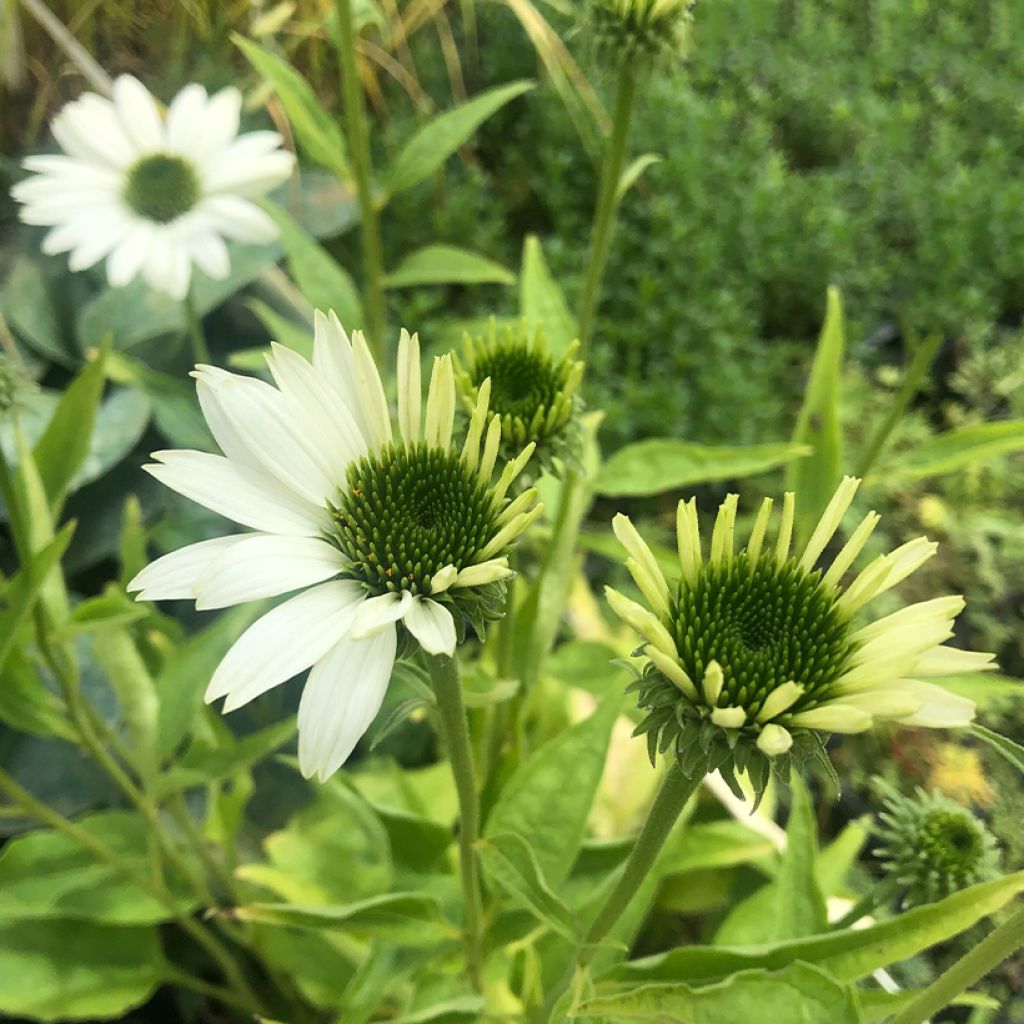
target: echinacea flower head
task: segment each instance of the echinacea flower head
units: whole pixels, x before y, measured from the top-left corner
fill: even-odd
[[[141,274],[151,287],[180,300],[188,293],[193,264],[213,279],[225,279],[231,267],[225,239],[254,243],[277,238],[276,223],[253,201],[284,181],[292,171],[295,158],[281,147],[281,138],[274,130],[238,134],[242,96],[236,88],[225,88],[211,97],[200,84],[188,84],[177,94],[164,115],[156,100],[136,78],[125,74],[116,79],[111,100],[89,92],[64,107],[50,125],[63,154],[29,156],[23,166],[34,173],[13,187],[12,196],[23,205],[20,219],[29,224],[51,227],[41,246],[46,254],[68,253],[72,271],[82,271],[105,259],[107,278],[112,286],[123,286]]]
[[[464,334],[462,357],[456,365],[458,387],[467,410],[473,411],[485,384],[489,389],[489,408],[501,418],[502,454],[510,458],[528,442],[536,445],[534,463],[555,472],[566,465],[575,466],[579,460],[582,441],[579,418],[583,406],[578,392],[585,365],[575,358],[580,343],[574,341],[560,358],[551,354],[542,331],[529,331],[523,326],[498,330],[493,321],[488,334],[474,339]]]
[[[194,544],[159,558],[128,584],[145,600],[194,599],[198,609],[213,609],[302,590],[259,618],[240,637],[217,668],[206,692],[207,702],[223,698],[228,712],[311,667],[298,712],[300,769],[324,781],[342,765],[379,710],[398,655],[417,646],[432,655],[452,655],[470,625],[478,632],[503,613],[509,547],[540,513],[534,488],[510,499],[508,490],[529,459],[532,445],[515,455],[493,480],[500,441],[500,422],[481,397],[463,438],[453,438],[456,398],[451,355],[435,359],[426,402],[422,402],[419,343],[403,330],[398,357],[398,429],[394,431],[381,378],[361,332],[348,337],[335,317],[317,313],[312,364],[290,349],[275,345],[267,359],[275,385],[204,365],[194,371],[201,408],[223,456],[195,451],[158,451],[146,469],[166,486],[252,530]]]
[[[607,587],[611,609],[643,638],[646,662],[634,685],[640,706],[648,712],[637,731],[646,734],[651,755],[671,751],[686,775],[704,774],[717,769],[733,784],[735,771],[748,770],[756,792],[762,793],[770,768],[785,779],[792,761],[816,757],[828,764],[823,745],[829,733],[858,733],[886,720],[924,727],[963,727],[973,719],[974,702],[954,695],[928,679],[991,668],[992,656],[945,647],[964,602],[959,596],[937,597],[872,620],[867,609],[873,600],[903,580],[934,554],[937,546],[921,537],[869,562],[848,584],[843,581],[880,518],[869,512],[828,566],[818,564],[855,495],[859,480],[843,479],[803,550],[791,551],[795,497],[786,493],[776,537],[767,543],[773,501],[764,499],[745,548],[735,551],[736,494],[727,496],[716,517],[706,559],[702,550],[695,501],[679,502],[677,517],[679,580],[670,586],[650,549],[625,515],[616,516],[613,529],[628,554],[626,564],[646,602],[646,607]]]
[[[901,906],[908,908],[938,901],[967,887],[997,877],[999,870],[999,855],[995,840],[982,821],[965,808],[937,792],[930,794],[919,788],[913,797],[906,797],[886,785],[878,783],[885,796],[884,810],[880,813],[877,833],[882,845],[874,851],[881,861],[885,875],[902,889]]]
[[[583,7],[583,31],[593,47],[597,59],[615,66],[629,65],[638,73],[647,69],[654,63],[682,59],[688,48],[695,0],[587,0]]]

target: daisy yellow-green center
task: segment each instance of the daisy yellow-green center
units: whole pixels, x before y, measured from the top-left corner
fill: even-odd
[[[563,383],[558,370],[546,352],[532,348],[524,343],[503,345],[479,352],[472,368],[472,379],[474,386],[479,387],[486,378],[491,379],[490,409],[502,417],[508,416],[530,422],[538,410],[550,407],[558,396]]]
[[[162,153],[143,157],[129,169],[123,196],[128,205],[140,216],[158,223],[168,223],[183,215],[195,206],[200,196],[199,180],[194,168],[185,160],[179,157]]]
[[[332,509],[336,544],[350,560],[349,573],[362,579],[374,594],[407,590],[414,594],[429,594],[432,577],[446,565],[461,569],[479,562],[479,554],[498,531],[491,489],[451,450],[420,444],[408,447],[391,445],[350,465],[347,484]]]
[[[670,609],[670,628],[684,669],[692,680],[701,680],[708,665],[715,660],[723,670],[724,684],[716,706],[745,708],[749,716],[756,715],[769,694],[792,680],[805,687],[803,695],[791,710],[795,712],[810,709],[828,697],[829,686],[842,674],[853,652],[848,621],[836,611],[833,591],[820,585],[820,572],[806,572],[793,559],[780,566],[772,556],[764,555],[753,566],[745,552],[724,564],[704,564],[693,585],[682,581]]]

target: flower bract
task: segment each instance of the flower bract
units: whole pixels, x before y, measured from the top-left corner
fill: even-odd
[[[312,364],[290,349],[275,345],[267,359],[275,385],[203,365],[195,370],[200,407],[223,455],[192,451],[158,451],[147,471],[172,489],[254,531],[199,542],[157,559],[128,584],[143,599],[194,599],[198,609],[213,609],[301,590],[249,626],[218,666],[205,696],[209,702],[224,697],[226,712],[311,667],[299,707],[299,762],[304,775],[326,779],[344,762],[380,708],[396,656],[417,645],[429,654],[451,655],[470,626],[478,632],[503,613],[509,547],[540,513],[534,488],[510,498],[509,489],[533,452],[528,445],[493,479],[500,441],[500,418],[489,413],[485,386],[463,439],[453,438],[456,398],[451,355],[435,359],[426,402],[422,401],[418,339],[403,331],[399,347],[398,430],[394,430],[382,381],[365,341],[358,331],[350,340],[335,317],[317,314]]]
[[[628,554],[626,564],[647,604],[641,604],[607,588],[611,610],[643,637],[646,661],[634,687],[647,714],[637,731],[646,734],[651,754],[671,751],[687,774],[720,769],[729,781],[737,770],[748,770],[756,791],[762,792],[771,767],[784,776],[793,758],[824,757],[824,739],[831,733],[857,733],[885,720],[935,728],[968,725],[975,705],[928,680],[991,667],[992,656],[946,646],[964,601],[959,596],[937,597],[872,620],[867,610],[871,602],[920,567],[937,547],[921,537],[871,561],[847,584],[844,579],[880,518],[871,511],[827,566],[818,564],[855,495],[859,480],[845,477],[802,550],[791,551],[795,498],[787,493],[774,543],[767,543],[773,501],[764,499],[745,547],[737,551],[734,536],[738,496],[729,495],[718,510],[706,558],[702,548],[695,501],[679,502],[677,518],[679,579],[670,585],[651,551],[626,516],[616,516],[614,531]]]
[[[281,138],[274,130],[238,134],[242,95],[230,86],[210,97],[198,83],[185,86],[174,98],[164,116],[153,95],[133,76],[122,75],[115,81],[111,100],[89,92],[64,107],[50,125],[63,154],[30,156],[23,164],[33,174],[13,187],[12,196],[22,204],[21,219],[29,224],[49,226],[42,250],[48,254],[68,253],[71,270],[82,271],[105,259],[109,284],[122,287],[140,274],[151,287],[181,300],[187,294],[194,265],[213,279],[225,279],[231,267],[225,239],[263,243],[277,237],[276,223],[253,201],[283,181],[292,171],[295,158],[281,147]]]

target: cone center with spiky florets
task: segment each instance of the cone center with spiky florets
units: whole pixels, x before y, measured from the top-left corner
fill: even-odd
[[[644,69],[652,62],[683,57],[695,0],[590,0],[584,7],[584,29],[599,57],[610,58],[620,63],[635,64],[637,70]]]
[[[491,488],[452,450],[421,444],[409,446],[388,446],[355,462],[349,467],[347,485],[331,509],[335,527],[333,540],[351,561],[347,573],[362,580],[370,593],[378,595],[407,589],[413,594],[430,595],[433,576],[449,564],[459,570],[480,561],[481,552],[499,530]]]
[[[549,355],[545,352],[530,348],[524,341],[481,352],[473,364],[471,375],[473,385],[478,388],[487,377],[491,379],[490,409],[501,416],[518,417],[529,423],[537,410],[549,407],[555,400],[564,382]]]
[[[828,694],[829,685],[842,674],[853,652],[848,621],[835,610],[835,595],[820,584],[820,572],[805,572],[793,558],[780,567],[774,557],[763,555],[753,565],[745,552],[725,564],[704,563],[693,586],[682,579],[670,611],[671,630],[683,667],[692,680],[701,680],[712,660],[721,667],[725,680],[714,707],[743,707],[751,723],[769,695],[788,682],[797,681],[805,688],[802,697],[789,708],[792,713],[813,708]]]
[[[200,188],[198,176],[190,163],[180,157],[168,154],[159,153],[140,158],[128,171],[123,196],[126,203],[139,215],[157,223],[169,223],[191,210],[200,199]]]

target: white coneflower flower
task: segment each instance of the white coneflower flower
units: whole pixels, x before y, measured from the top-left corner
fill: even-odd
[[[960,596],[941,597],[911,605],[877,620],[860,624],[855,620],[870,601],[908,576],[936,552],[936,545],[920,537],[869,563],[846,587],[841,582],[880,518],[869,512],[827,569],[815,568],[851,502],[860,481],[845,477],[801,553],[790,554],[795,501],[786,493],[777,540],[769,550],[764,543],[773,501],[764,499],[746,548],[733,552],[737,495],[727,496],[714,523],[708,559],[702,555],[695,501],[679,503],[677,522],[680,580],[670,588],[649,548],[626,516],[616,516],[614,530],[629,556],[626,563],[649,608],[607,588],[612,611],[644,637],[648,662],[636,684],[640,705],[650,712],[637,731],[647,733],[651,754],[672,749],[686,772],[749,770],[756,788],[763,788],[769,766],[788,771],[789,757],[823,756],[823,733],[857,733],[886,720],[927,727],[962,727],[973,719],[974,704],[926,680],[993,667],[992,656],[943,646],[964,603]]]
[[[208,702],[224,697],[229,712],[312,666],[299,707],[299,760],[303,775],[325,779],[340,767],[379,711],[401,640],[417,642],[428,654],[452,654],[468,623],[479,629],[502,612],[509,546],[541,512],[533,489],[510,501],[506,493],[533,451],[529,446],[491,483],[501,434],[499,418],[489,415],[485,387],[461,447],[453,446],[455,386],[450,354],[435,360],[427,400],[422,407],[418,339],[402,331],[398,361],[398,436],[394,436],[383,385],[362,333],[354,332],[351,343],[334,315],[317,314],[312,365],[292,350],[275,345],[267,360],[276,385],[203,365],[194,372],[201,409],[224,456],[195,451],[158,451],[147,471],[177,492],[255,531],[199,542],[157,559],[128,584],[143,600],[194,598],[198,609],[214,609],[306,588],[259,619],[244,632],[217,668],[205,696]]]
[[[281,148],[281,138],[274,130],[238,134],[242,94],[235,88],[225,88],[210,98],[200,84],[189,84],[176,95],[164,117],[155,99],[136,78],[123,74],[115,82],[111,101],[91,92],[66,105],[51,123],[52,134],[65,154],[31,156],[23,164],[33,175],[15,185],[11,195],[22,204],[21,219],[28,224],[52,227],[42,245],[45,254],[69,253],[70,269],[80,272],[105,258],[110,285],[123,286],[141,274],[150,286],[180,300],[187,295],[193,264],[212,278],[225,279],[231,266],[224,238],[245,242],[266,242],[278,237],[273,220],[252,201],[288,178],[295,158]]]

